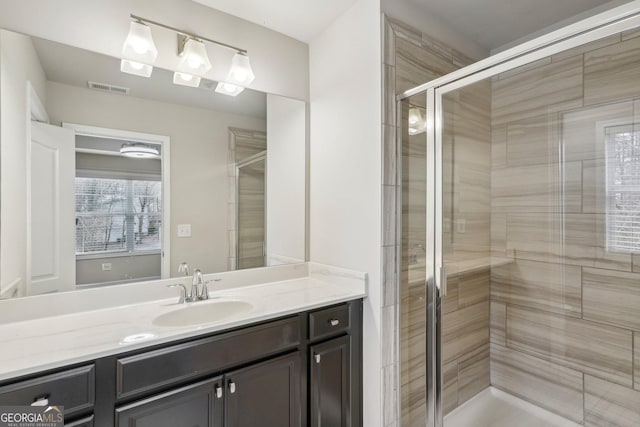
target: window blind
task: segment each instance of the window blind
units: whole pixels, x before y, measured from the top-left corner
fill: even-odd
[[[618,126],[607,129],[605,137],[606,147],[606,236],[607,250],[611,252],[634,253],[640,253],[640,131],[634,130],[634,126]]]
[[[126,252],[157,251],[161,249],[161,229],[162,223],[161,182],[149,180],[122,179],[87,177],[75,177],[76,193],[76,256],[92,254]]]

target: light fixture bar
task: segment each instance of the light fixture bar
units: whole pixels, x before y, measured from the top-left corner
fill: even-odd
[[[184,36],[198,40],[206,41],[210,43],[218,45],[235,51],[242,54],[247,54],[247,50],[243,49],[221,42],[204,37],[191,33],[181,30],[171,26],[167,25],[151,20],[132,14],[131,13],[130,17],[135,20],[141,22],[161,27],[175,32]]]

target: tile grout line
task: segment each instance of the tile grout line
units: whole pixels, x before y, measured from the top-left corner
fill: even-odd
[[[585,374],[586,373],[582,372],[582,404],[583,410],[582,423],[580,424],[584,425],[585,424],[586,412],[586,400],[585,393],[586,395],[585,384]]]

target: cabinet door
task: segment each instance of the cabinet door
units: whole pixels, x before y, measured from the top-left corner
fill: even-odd
[[[124,406],[116,409],[116,427],[175,427],[179,426],[200,427],[222,427],[223,389],[222,376],[214,379],[198,383],[171,391]]]
[[[318,345],[311,346],[311,356],[310,401],[311,427],[351,427],[351,422],[349,418],[351,399],[351,386],[350,381],[351,377],[350,366],[351,336],[343,336]]]
[[[63,424],[66,427],[94,427],[94,416],[92,415],[89,417],[83,418],[83,419],[68,423]]]
[[[300,352],[292,354],[258,364],[225,375],[226,395],[225,427],[301,427],[301,414],[300,377],[301,359]]]

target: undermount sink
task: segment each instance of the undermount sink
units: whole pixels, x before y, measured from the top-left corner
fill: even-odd
[[[244,313],[250,311],[254,306],[248,302],[232,300],[217,301],[192,303],[184,307],[161,315],[155,318],[152,323],[157,326],[165,326],[172,327],[196,325],[220,321],[232,316]]]

